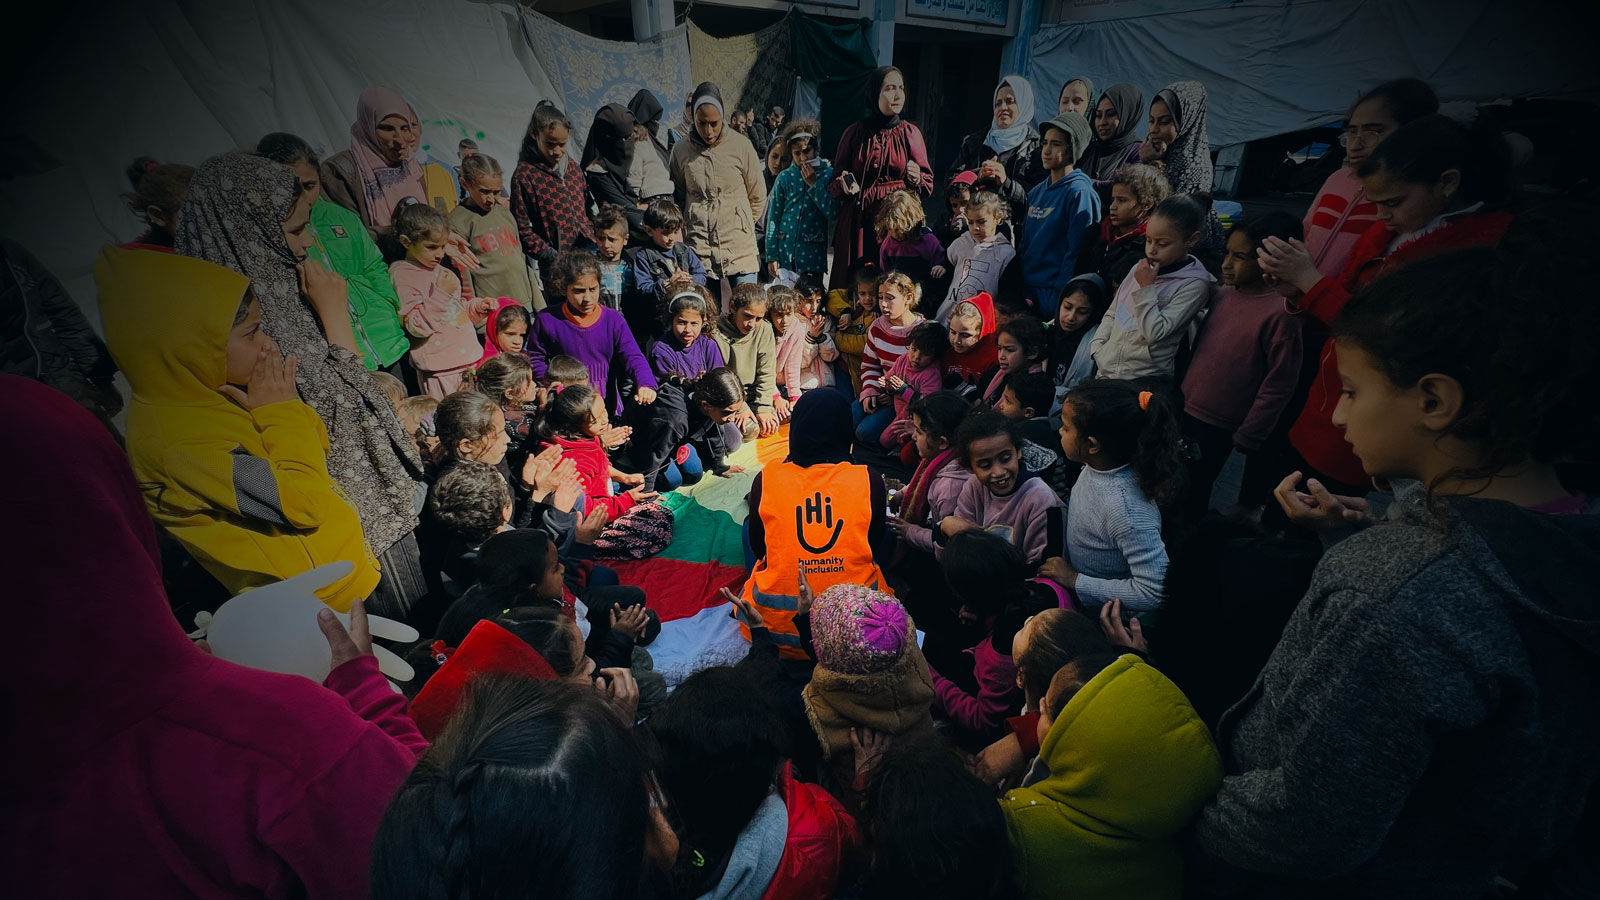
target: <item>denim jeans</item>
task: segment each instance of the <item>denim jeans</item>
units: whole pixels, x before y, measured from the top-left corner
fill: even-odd
[[[688,458],[681,464],[669,459],[658,483],[658,489],[663,481],[667,490],[675,490],[685,485],[692,485],[697,483],[703,478],[704,468],[697,452],[693,446],[688,446]]]
[[[871,413],[865,412],[859,400],[852,405],[852,418],[856,431],[856,446],[878,446],[883,432],[894,420],[895,412],[892,401],[888,398],[878,394],[880,405]]]

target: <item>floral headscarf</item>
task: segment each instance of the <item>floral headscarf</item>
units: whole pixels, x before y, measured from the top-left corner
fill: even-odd
[[[1163,160],[1166,176],[1173,193],[1211,192],[1213,172],[1206,123],[1206,89],[1202,83],[1195,81],[1185,81],[1175,83],[1159,91],[1156,97],[1167,105],[1173,116],[1178,136],[1167,149]]]

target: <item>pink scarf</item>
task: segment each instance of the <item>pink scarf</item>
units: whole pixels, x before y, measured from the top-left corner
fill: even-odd
[[[356,121],[352,124],[350,149],[365,196],[368,213],[373,227],[386,227],[392,224],[393,213],[402,199],[410,197],[426,203],[422,166],[413,158],[414,148],[402,147],[400,164],[390,165],[379,148],[375,134],[377,124],[389,116],[402,116],[409,120],[414,132],[420,132],[420,123],[412,107],[399,93],[385,87],[373,87],[363,91],[359,98]]]

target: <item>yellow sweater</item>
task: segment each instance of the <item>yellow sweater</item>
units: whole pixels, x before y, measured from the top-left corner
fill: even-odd
[[[327,432],[315,411],[297,399],[246,410],[218,391],[226,377],[226,346],[235,313],[249,286],[248,279],[223,267],[167,252],[107,248],[94,267],[108,347],[134,389],[127,420],[127,448],[151,515],[233,594],[281,580],[328,562],[350,559],[354,564],[352,575],[319,591],[318,596],[339,612],[369,595],[379,580],[378,564],[367,549],[357,514],[326,471]]]

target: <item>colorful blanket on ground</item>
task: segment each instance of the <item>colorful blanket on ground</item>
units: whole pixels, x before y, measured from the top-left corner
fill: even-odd
[[[712,666],[737,663],[750,647],[730,614],[732,606],[719,595],[723,586],[737,593],[745,577],[743,529],[748,510],[747,498],[754,475],[765,464],[788,456],[788,428],[784,426],[778,435],[741,448],[728,462],[744,466],[747,471],[724,479],[708,474],[700,483],[662,496],[662,500],[673,509],[676,522],[671,543],[658,555],[649,559],[607,563],[618,572],[621,582],[645,589],[649,606],[662,618],[662,632],[649,647],[656,669],[672,688],[693,672]]]

